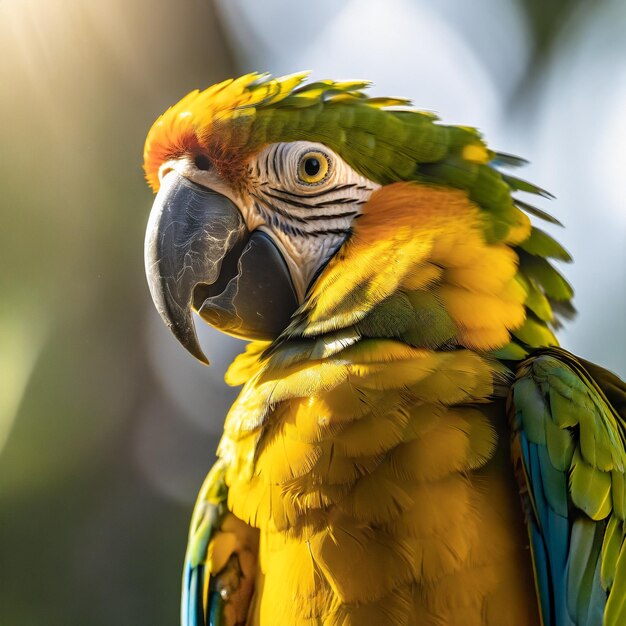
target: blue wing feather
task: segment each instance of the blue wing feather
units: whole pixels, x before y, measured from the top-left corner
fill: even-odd
[[[606,534],[608,515],[624,514],[619,504],[623,488],[626,429],[625,419],[616,412],[602,391],[601,383],[594,379],[577,359],[560,348],[549,348],[535,353],[520,365],[510,398],[512,427],[518,444],[512,448],[519,456],[524,472],[519,476],[521,491],[530,501],[533,508],[527,519],[542,618],[545,626],[599,626],[604,623],[626,624],[626,609],[616,602],[611,603],[616,609],[607,609],[607,600],[612,588],[626,586],[626,569],[613,565],[619,558],[613,552],[626,553],[624,524],[611,526],[620,529],[621,543]],[[606,502],[594,488],[596,478],[600,487],[607,484],[607,473],[611,478],[615,504],[606,515]],[[581,485],[585,488],[579,497],[573,492],[570,478],[574,462],[585,464]],[[617,578],[602,579],[603,555],[609,553],[611,571]],[[611,398],[626,396],[626,385],[622,393],[612,377]],[[601,368],[594,366],[594,376],[602,373]]]
[[[540,447],[529,442],[523,430],[520,435],[522,453],[527,473],[531,483],[530,488],[535,516],[530,519],[531,529],[531,539],[542,614],[545,624],[555,624],[559,626],[570,626],[572,623],[566,608],[565,583],[564,573],[568,555],[569,524],[567,518],[560,515],[550,506],[544,487],[543,476],[545,459]]]
[[[202,487],[195,507],[190,526],[189,537],[183,569],[181,600],[181,626],[222,626],[223,602],[218,593],[208,591],[210,583],[210,573],[206,565],[209,542],[218,530],[226,510],[225,506],[227,493],[223,478],[225,469],[219,462],[209,473]]]

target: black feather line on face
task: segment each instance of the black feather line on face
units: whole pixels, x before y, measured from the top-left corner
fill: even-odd
[[[280,151],[279,166],[277,171],[279,180],[283,179],[284,171],[285,159],[283,158],[284,152],[285,152],[287,148],[286,144],[281,144],[280,147]]]
[[[354,217],[358,215],[358,211],[354,210],[339,213],[319,215],[312,215],[307,217],[307,222],[311,222],[337,219]]]
[[[332,206],[336,204],[363,204],[365,201],[358,201],[353,198],[347,197],[342,198],[338,198],[333,200],[328,200],[316,203],[315,207],[323,207]]]
[[[358,212],[353,210],[347,211],[342,211],[332,214],[325,214],[313,213],[314,209],[331,207],[337,205],[347,204],[360,206],[366,201],[359,201],[349,198],[343,198],[333,201],[322,202],[313,204],[302,203],[291,199],[284,198],[272,193],[266,192],[261,192],[265,197],[285,203],[296,208],[303,208],[311,211],[312,213],[303,218],[296,216],[292,216],[297,221],[304,219],[307,221],[339,218],[353,216]]]
[[[263,182],[262,186],[268,186],[270,191],[299,199],[308,198],[317,198],[322,197],[331,193],[345,190],[355,188],[358,190],[368,190],[368,188],[353,183],[341,184],[328,189],[323,190],[313,193],[301,194],[270,186],[268,182]]]
[[[322,189],[303,186],[302,192],[297,189],[286,189],[281,186],[283,178],[289,174],[287,168],[290,144],[281,143],[271,147],[261,160],[256,160],[256,170],[258,177],[250,194],[254,202],[254,208],[267,225],[289,235],[307,238],[344,237],[351,232],[351,222],[360,215],[360,207],[368,201],[362,198],[362,192],[372,192],[372,188],[364,182],[340,182],[330,187],[326,186]],[[275,183],[263,179],[269,176]]]
[[[270,202],[267,198],[284,201],[283,199],[270,194],[264,193],[265,198],[252,193],[256,201],[266,205],[270,209],[285,218],[303,224],[312,222],[354,217],[359,212],[352,210],[330,214],[311,214],[304,217],[294,215]],[[306,208],[313,210],[316,205],[310,206],[307,205]],[[360,202],[354,202],[354,204],[363,204]],[[288,204],[292,204],[290,201]]]
[[[307,231],[305,232],[305,236],[310,236],[314,237],[330,235],[347,235],[350,231],[350,227],[346,228],[337,228],[323,229]]]
[[[284,198],[272,193],[265,191],[264,195],[275,200],[280,200],[280,201],[295,207],[298,208],[312,209],[316,207],[316,204],[310,204],[298,201],[291,198]]]
[[[268,152],[265,156],[265,172],[269,172],[270,171],[269,167],[269,163],[270,153]]]
[[[288,222],[284,222],[279,219],[278,215],[272,213],[268,213],[259,202],[255,202],[254,205],[257,212],[264,220],[267,225],[274,227],[289,235],[303,237],[307,235],[307,233],[292,224]],[[272,209],[274,207],[268,207]]]
[[[322,228],[310,230],[304,230],[289,222],[293,217],[283,212],[273,205],[267,205],[267,208],[273,212],[268,212],[263,206],[263,199],[257,198],[254,204],[255,209],[268,225],[279,229],[283,232],[294,236],[307,237],[317,237],[329,235],[347,235],[350,231],[350,227],[342,228]],[[297,221],[304,223],[308,222],[309,220],[299,218]],[[287,221],[283,221],[279,216],[284,217]]]
[[[274,148],[272,151],[273,169],[275,174],[279,180],[282,179],[282,172],[280,172],[279,163],[280,163],[280,159],[278,159],[279,148]]]
[[[264,204],[270,209],[276,213],[287,219],[289,219],[302,224],[307,223],[309,219],[298,216],[293,215],[274,205],[265,199],[253,193],[252,192],[252,197],[259,203]],[[255,201],[255,205],[257,204]]]

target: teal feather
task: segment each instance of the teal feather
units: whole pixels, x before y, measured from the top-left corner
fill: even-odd
[[[547,417],[547,408],[538,388],[531,379],[527,378],[519,381],[513,388],[513,397],[516,406],[523,406],[524,408],[521,414],[524,432],[532,443],[546,445],[545,430],[544,424]]]
[[[225,511],[225,504],[227,497],[227,491],[224,481],[225,466],[218,462],[209,473],[201,489],[190,526],[189,537],[183,568],[183,575],[181,601],[181,626],[222,626],[223,601],[219,595],[211,590],[209,575],[206,565],[206,561],[209,543],[214,534],[218,530]],[[205,599],[205,591],[209,587],[208,597]]]
[[[211,590],[209,601],[209,613],[208,626],[223,626],[224,622],[224,602],[219,593]]]
[[[525,159],[517,156],[505,153],[500,152],[496,152],[493,159],[490,163],[493,167],[510,167],[514,168],[526,166],[529,162]]]
[[[537,517],[531,520],[531,535],[535,565],[535,571],[539,588],[539,596],[545,623],[557,626],[570,626],[566,604],[566,582],[564,574],[568,552],[569,523],[566,516],[561,515],[551,506],[550,499],[553,498],[558,509],[564,510],[556,494],[547,496],[543,473],[549,471],[544,464],[550,462],[547,457],[541,458],[542,446],[529,443],[523,431],[520,435],[525,463],[532,487],[532,499]],[[553,493],[558,487],[558,481],[552,485]],[[565,482],[564,475],[561,483]]]
[[[607,598],[607,593],[601,582],[601,556],[596,557],[596,565],[591,585],[590,596],[586,608],[586,622],[587,626],[594,626],[602,623],[604,615]]]
[[[531,537],[533,558],[537,582],[540,608],[545,622],[547,617],[549,619],[548,624],[553,624],[552,613],[552,590],[548,572],[549,572],[549,565],[543,541],[543,535],[535,523],[531,524]]]
[[[599,577],[595,576],[597,562],[600,557],[603,530],[599,525],[588,519],[581,517],[575,521],[572,529],[570,545],[570,559],[567,566],[568,588],[568,609],[576,624],[583,626],[596,626],[597,622],[587,623],[587,617],[594,594],[598,594],[603,603],[601,609],[603,614],[606,601],[606,592],[594,589],[594,584],[599,584]],[[594,611],[599,609],[595,606]]]
[[[612,406],[600,386],[579,360],[560,348],[547,348],[536,352],[520,365],[511,392],[511,423],[520,444],[524,482],[522,486],[533,504],[533,512],[528,521],[544,626],[623,626],[626,622],[626,561],[624,512],[626,508],[624,418]],[[618,383],[609,388],[619,406],[626,393]],[[600,368],[593,366],[603,379]]]
[[[567,519],[568,513],[567,486],[567,478],[565,473],[555,468],[550,459],[546,446],[537,446],[541,473],[542,484],[545,496],[552,510],[562,517]]]

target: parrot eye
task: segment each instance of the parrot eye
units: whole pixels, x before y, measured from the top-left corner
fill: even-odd
[[[212,165],[210,159],[204,155],[200,154],[195,157],[194,162],[196,167],[200,170],[206,171],[210,170]]]
[[[319,184],[325,180],[329,174],[331,163],[329,157],[320,151],[308,151],[300,158],[298,166],[298,178],[300,182],[309,185]]]

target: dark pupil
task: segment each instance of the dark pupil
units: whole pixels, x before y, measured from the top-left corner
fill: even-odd
[[[203,155],[197,155],[195,158],[195,164],[198,169],[202,170],[207,171],[211,169],[211,162],[207,156]]]
[[[313,157],[310,157],[305,160],[304,167],[305,172],[309,176],[314,176],[318,174],[320,170],[321,166],[319,160]]]

